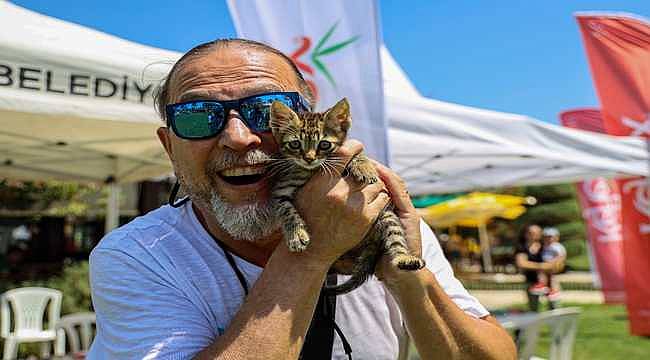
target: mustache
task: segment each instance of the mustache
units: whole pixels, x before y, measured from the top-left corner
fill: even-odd
[[[230,168],[241,166],[265,165],[272,159],[270,155],[259,149],[254,149],[242,154],[237,152],[226,150],[220,152],[217,158],[210,162],[207,169],[209,174],[216,174],[221,171]]]

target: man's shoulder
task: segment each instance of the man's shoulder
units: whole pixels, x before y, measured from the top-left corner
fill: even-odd
[[[138,217],[126,224],[110,232],[103,237],[93,251],[100,250],[117,250],[128,253],[135,248],[149,245],[155,242],[161,238],[168,235],[180,220],[180,210],[164,205],[144,215]]]

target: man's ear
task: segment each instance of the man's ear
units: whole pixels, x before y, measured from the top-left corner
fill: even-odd
[[[294,126],[299,124],[300,120],[297,114],[290,108],[281,102],[277,101],[274,101],[271,106],[270,113],[270,127],[275,138],[285,129],[293,124]]]
[[[351,126],[350,105],[347,99],[348,98],[344,98],[336,104],[333,107],[326,111],[325,116],[326,121],[330,124],[338,124],[338,125],[342,131],[347,132]]]
[[[170,135],[170,129],[167,127],[162,126],[158,128],[156,132],[159,139],[166,151],[170,160],[172,159],[172,151]]]

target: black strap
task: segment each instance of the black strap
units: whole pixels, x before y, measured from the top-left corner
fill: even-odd
[[[311,323],[306,335],[299,359],[309,360],[316,359],[332,359],[332,354],[335,329],[333,319],[335,314],[336,304],[336,298],[332,296],[327,296],[321,292],[314,313]],[[326,285],[336,285],[336,275],[332,274],[327,276]]]
[[[321,291],[315,311],[306,336],[300,356],[300,359],[308,360],[317,359],[331,359],[333,350],[334,334],[336,332],[341,340],[346,354],[350,360],[352,359],[351,354],[352,350],[350,345],[335,321],[336,305],[336,296],[327,296]],[[329,274],[325,282],[327,286],[334,286],[338,283],[336,274]]]
[[[244,291],[246,297],[248,295],[249,291],[247,282],[244,276],[238,267],[233,257],[230,252],[226,250],[219,240],[215,239],[217,243],[225,254],[226,257],[231,267],[235,273]]]
[[[177,179],[170,193],[170,195],[168,201],[169,205],[175,208],[177,208],[181,206],[191,199],[187,196],[177,202],[175,202],[177,194],[180,188],[180,183]]]
[[[234,258],[230,252],[226,248],[224,244],[217,238],[208,232],[213,239],[223,252],[224,253],[229,264],[233,271],[237,277],[244,292],[245,296],[247,296],[249,292],[248,285],[246,279],[241,271],[237,265]]]
[[[343,347],[345,352],[348,357],[349,360],[352,360],[352,355],[351,357],[352,350],[351,346],[345,337],[341,329],[340,328],[332,318],[332,321],[334,328],[342,342]]]

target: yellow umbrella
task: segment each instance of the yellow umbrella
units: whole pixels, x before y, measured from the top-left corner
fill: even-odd
[[[497,217],[508,219],[515,219],[526,211],[525,205],[533,205],[537,201],[532,197],[525,197],[488,193],[475,192],[419,210],[421,215],[427,223],[435,227],[450,227],[455,226],[478,227],[482,252],[483,262],[487,271],[492,271],[490,251],[486,225],[492,218]]]

